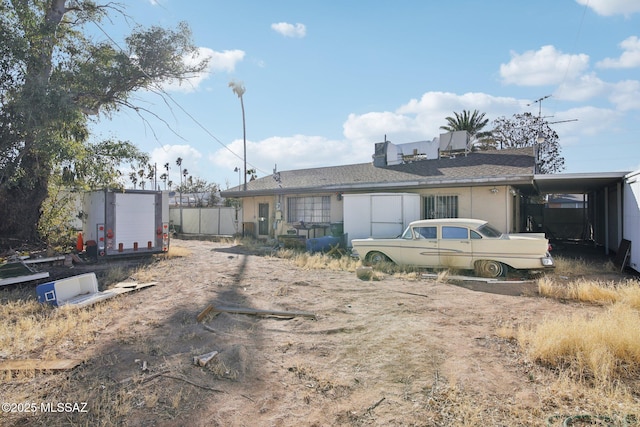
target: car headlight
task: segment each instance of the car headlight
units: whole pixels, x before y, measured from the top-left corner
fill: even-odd
[[[553,266],[554,264],[553,259],[550,257],[543,257],[545,258],[541,258],[542,265],[548,267]]]

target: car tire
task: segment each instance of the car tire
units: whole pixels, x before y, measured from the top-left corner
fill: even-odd
[[[497,261],[491,260],[484,260],[482,261],[477,261],[475,264],[475,274],[481,277],[492,278],[502,277],[505,271],[505,265]]]
[[[368,263],[372,265],[376,265],[385,262],[389,262],[391,261],[386,255],[382,253],[377,251],[373,251],[373,252],[368,253],[366,259]]]

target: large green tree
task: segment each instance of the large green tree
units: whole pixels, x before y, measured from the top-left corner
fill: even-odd
[[[514,114],[512,118],[500,117],[494,121],[494,128],[492,131],[493,138],[501,149],[506,148],[516,148],[532,146],[536,149],[536,173],[547,174],[561,172],[564,168],[564,159],[561,153],[558,135],[542,117],[535,116],[530,113]]]
[[[188,78],[206,67],[206,61],[202,60],[193,65],[183,59],[197,54],[188,25],[182,24],[172,30],[156,27],[135,29],[120,47],[112,42],[93,41],[84,26],[91,24],[96,29],[102,20],[123,12],[116,3],[99,3],[88,0],[0,0],[0,158],[0,238],[33,239],[37,237],[37,225],[50,178],[56,173],[62,173],[65,164],[74,169],[74,176],[81,177],[82,171],[75,168],[86,163],[92,152],[100,151],[100,144],[92,148],[89,144],[89,120],[107,117],[125,106],[140,111],[129,99],[137,89],[155,89],[162,81]],[[118,152],[117,146],[109,147]]]
[[[483,130],[490,120],[485,118],[485,113],[481,113],[477,110],[472,111],[464,110],[460,113],[454,111],[454,117],[450,116],[446,117],[447,125],[441,126],[440,129],[450,132],[461,131],[463,130],[468,132],[472,139],[476,139],[476,146],[485,149],[492,146],[493,142],[491,138],[491,132],[483,131]]]

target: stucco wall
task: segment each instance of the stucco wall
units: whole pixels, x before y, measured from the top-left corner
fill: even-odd
[[[417,192],[423,197],[421,204],[421,216],[425,218],[424,205],[424,197],[431,195],[446,195],[458,197],[458,216],[487,220],[503,232],[519,231],[519,198],[509,186],[490,186],[442,188],[423,189]],[[258,207],[260,203],[269,203],[269,235],[260,234],[256,237],[272,237],[286,233],[293,228],[291,224],[287,223],[287,195],[275,195],[243,198],[243,223],[252,223],[257,235],[259,218]],[[314,193],[313,196],[330,196],[330,223],[336,223],[344,222],[342,197],[335,193]],[[324,232],[317,230],[315,235],[320,236]],[[330,230],[325,230],[328,235]]]

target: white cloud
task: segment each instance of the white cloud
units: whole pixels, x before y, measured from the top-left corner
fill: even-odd
[[[306,36],[306,26],[300,23],[292,24],[284,22],[270,24],[271,28],[278,33],[286,37],[297,38],[302,38]]]
[[[463,110],[477,110],[490,120],[486,130],[491,129],[493,119],[501,116],[510,117],[515,113],[530,112],[538,114],[538,104],[531,106],[531,100],[508,97],[497,97],[484,93],[471,92],[460,95],[448,92],[427,92],[419,99],[412,99],[392,111],[369,112],[364,114],[349,114],[343,125],[344,140],[334,140],[319,136],[296,135],[280,137],[276,136],[257,141],[247,141],[248,169],[257,165],[259,177],[271,174],[274,166],[279,170],[289,170],[370,162],[375,143],[383,141],[386,135],[387,140],[400,144],[408,142],[433,139],[443,133],[439,126],[446,125],[446,117]],[[586,138],[612,133],[622,114],[612,109],[590,107],[549,111],[553,116],[551,125],[560,134],[561,144],[568,146],[584,144]],[[226,171],[223,175],[235,177],[228,182],[229,187],[237,185],[238,175],[232,170],[242,166],[243,140],[237,139],[228,146],[237,156],[223,148],[208,155],[208,162],[217,169]],[[627,82],[626,86],[615,87],[596,80],[597,84],[608,90],[615,89],[621,98],[613,101],[621,104],[639,99],[637,82]],[[629,99],[621,99],[625,90],[629,92]],[[176,155],[171,155],[173,163]]]
[[[167,82],[162,86],[164,90],[169,91],[193,92],[199,87],[201,83],[209,77],[213,72],[220,71],[230,73],[234,71],[237,64],[244,59],[245,52],[241,50],[225,50],[220,52],[204,47],[199,47],[196,55],[183,57],[183,60],[186,65],[194,65],[206,58],[209,60],[208,67],[200,73],[198,73],[180,82],[175,80]]]
[[[318,136],[295,135],[286,137],[275,136],[259,141],[247,141],[247,169],[257,167],[259,176],[269,175],[277,164],[277,170],[291,170],[349,163],[365,162],[372,157],[368,150],[361,159],[354,159],[351,145],[343,141],[333,140]],[[208,160],[217,167],[232,172],[236,167],[243,168],[243,140],[235,140],[228,146],[229,150],[222,148],[208,156]],[[236,186],[235,182],[230,182],[229,185]],[[224,186],[225,183],[217,183]]]
[[[217,71],[234,72],[236,64],[243,60],[245,56],[245,52],[241,50],[226,50],[219,52],[206,48],[200,48],[207,53],[210,58],[210,69],[213,71]]]
[[[609,89],[610,91],[610,85],[598,78],[595,74],[591,73],[592,74],[586,74],[577,79],[563,82],[554,93],[554,98],[561,100],[565,100],[578,102],[582,102],[592,98],[606,94]]]
[[[150,154],[150,164],[157,164],[157,172],[158,176],[166,172],[164,165],[169,162],[169,179],[173,181],[173,185],[179,185],[181,176],[179,171],[187,169],[188,175],[195,176],[202,176],[204,172],[200,163],[202,155],[198,150],[189,145],[171,145],[168,144],[154,149]],[[178,158],[182,158],[182,163],[180,167],[175,163]]]
[[[621,81],[612,85],[612,91],[608,99],[621,111],[636,110],[640,109],[640,82],[636,80],[627,80],[625,81]]]
[[[636,0],[575,0],[579,4],[584,5],[590,8],[600,15],[605,16],[610,16],[620,14],[627,16],[640,11],[640,3]]]
[[[615,127],[617,122],[620,118],[620,114],[613,110],[609,109],[587,106],[571,109],[556,113],[550,121],[553,122],[559,122],[571,120],[575,121],[559,123],[551,123],[550,125],[559,135],[559,141],[564,146],[574,145],[578,144],[585,138],[601,135],[605,135],[611,132]],[[603,141],[603,145],[607,143],[607,141]]]
[[[640,39],[636,36],[631,36],[621,42],[619,46],[622,48],[623,52],[619,58],[606,58],[595,65],[602,68],[631,68],[640,67]]]
[[[409,135],[415,134],[414,138],[421,133],[419,128],[415,119],[409,116],[393,112],[371,112],[362,115],[350,114],[343,126],[345,138],[354,141],[361,141],[365,140],[370,142],[383,141],[385,136],[394,135],[395,138],[402,134],[404,138],[413,138]]]
[[[447,124],[446,117],[453,116],[454,111],[458,112],[464,110],[477,110],[481,113],[486,113],[485,117],[491,121],[499,116],[510,116],[516,112],[526,111],[527,100],[518,100],[514,98],[502,97],[496,97],[482,93],[466,93],[462,95],[448,92],[427,92],[419,99],[413,99],[392,112],[372,112],[360,115],[350,114],[344,125],[344,135],[350,141],[357,143],[361,146],[370,145],[377,141],[382,141],[386,134],[387,139],[398,143],[422,140],[430,140],[444,132],[440,127]]]
[[[573,79],[579,76],[588,66],[589,60],[589,56],[585,54],[572,55],[566,54],[556,50],[554,46],[548,45],[542,47],[536,51],[527,51],[522,54],[511,52],[511,59],[509,63],[500,65],[500,74],[505,84],[511,84],[525,86],[556,85],[567,79]]]

